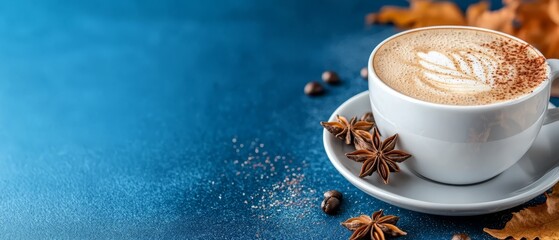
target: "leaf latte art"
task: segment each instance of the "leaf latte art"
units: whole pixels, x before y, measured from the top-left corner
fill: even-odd
[[[372,59],[373,70],[377,77],[388,86],[404,95],[428,102],[451,105],[482,105],[496,103],[515,99],[531,93],[547,79],[548,70],[545,59],[537,50],[525,43],[497,33],[475,29],[460,29],[444,27],[411,31],[388,40],[378,47]]]
[[[418,76],[417,80],[429,85],[436,89],[456,92],[461,93],[476,93],[490,91],[497,77],[495,74],[496,69],[505,67],[508,68],[510,77],[514,76],[514,68],[507,66],[499,66],[497,59],[487,54],[476,52],[474,53],[463,50],[461,51],[453,51],[447,54],[444,54],[437,51],[419,52],[417,54],[420,69],[423,74]]]

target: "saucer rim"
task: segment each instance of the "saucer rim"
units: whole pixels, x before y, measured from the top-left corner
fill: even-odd
[[[536,184],[532,189],[518,195],[491,201],[484,201],[472,203],[439,203],[420,200],[403,196],[381,188],[358,177],[348,169],[342,165],[341,161],[336,156],[333,149],[333,142],[329,132],[325,128],[323,131],[323,142],[325,150],[330,161],[342,176],[357,188],[374,197],[394,205],[411,210],[428,213],[443,215],[459,215],[463,216],[475,214],[482,212],[489,213],[506,209],[503,205],[513,207],[528,201],[551,188],[559,181],[559,171],[553,174],[551,171],[534,179],[534,181],[529,185]],[[369,95],[369,90],[357,94],[348,99],[337,108],[330,117],[328,121],[334,121],[337,114],[360,99]],[[448,186],[453,186],[434,182],[432,183]],[[551,181],[547,180],[545,179],[555,179]],[[413,177],[419,177],[414,174]],[[545,176],[551,174],[554,176]],[[538,184],[541,180],[543,182]]]

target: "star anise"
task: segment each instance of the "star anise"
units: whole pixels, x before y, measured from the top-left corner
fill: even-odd
[[[349,121],[343,116],[337,115],[337,121],[333,122],[321,122],[320,124],[337,138],[343,140],[347,145],[354,143],[355,138],[359,137],[356,133],[357,130],[368,131],[374,126],[374,118],[370,112],[363,115],[359,121],[355,116]]]
[[[363,121],[375,123],[374,114],[373,116],[372,112],[368,112],[364,114],[360,119],[360,121]]]
[[[360,142],[364,147],[353,152],[345,154],[348,158],[358,162],[364,162],[360,173],[360,177],[370,176],[376,171],[387,185],[390,172],[399,172],[400,168],[396,165],[412,156],[404,151],[394,149],[398,139],[398,133],[388,138],[381,142],[380,138],[380,134],[377,128],[374,126],[372,134],[364,131],[357,132],[364,137],[367,141]]]
[[[342,223],[342,225],[352,231],[354,231],[349,240],[363,239],[380,240],[385,240],[385,235],[396,237],[400,236],[407,235],[407,233],[397,227],[396,224],[399,219],[397,216],[389,215],[383,216],[383,209],[373,213],[372,218],[366,215],[362,215],[358,217],[351,218]]]

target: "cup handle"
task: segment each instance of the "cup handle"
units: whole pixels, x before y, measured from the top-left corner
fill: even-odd
[[[559,59],[548,59],[547,61],[550,67],[550,80],[552,83],[559,78]],[[559,106],[558,108],[548,109],[546,113],[546,116],[544,120],[543,125],[545,125],[559,120]]]

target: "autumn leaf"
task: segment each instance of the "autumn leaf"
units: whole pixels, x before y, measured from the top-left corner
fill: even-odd
[[[548,14],[555,24],[559,24],[559,0],[550,0],[548,9]]]
[[[529,239],[539,238],[541,240],[555,240],[559,239],[559,184],[556,184],[551,194],[546,194],[547,198],[546,203],[532,207],[526,208],[516,213],[514,213],[512,218],[505,226],[502,230],[483,228],[484,231],[494,237],[500,239],[504,239],[511,237],[518,239],[524,238]]]
[[[370,24],[377,23],[392,23],[401,28],[413,28],[440,25],[463,25],[466,23],[465,18],[457,5],[451,2],[424,0],[410,0],[410,8],[397,7],[393,6],[385,6],[376,14],[368,14],[365,21]]]
[[[512,34],[514,30],[514,22],[516,14],[516,5],[505,5],[504,7],[498,10],[493,11],[489,11],[488,8],[484,12],[478,13],[479,15],[474,19],[470,19],[469,25],[479,27],[491,29],[496,30],[510,34]],[[478,11],[481,9],[474,9]],[[473,9],[469,11],[475,11]]]
[[[466,14],[466,20],[469,26],[475,24],[480,16],[489,10],[489,3],[485,1],[478,2],[480,3],[470,5],[467,9]]]

